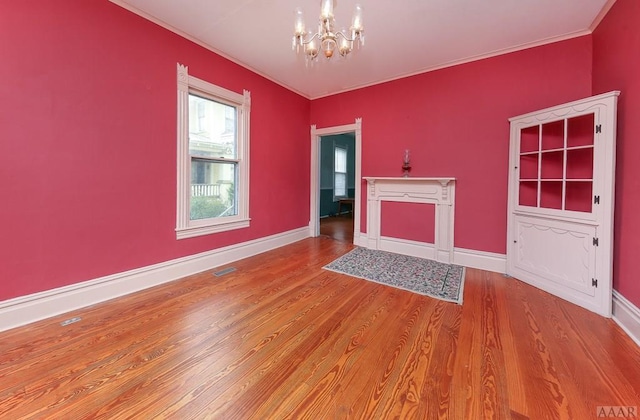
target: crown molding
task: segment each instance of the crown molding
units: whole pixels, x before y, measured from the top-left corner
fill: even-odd
[[[591,30],[582,30],[560,36],[547,38],[540,40],[490,52],[444,63],[422,69],[415,72],[399,75],[379,81],[364,84],[345,89],[334,93],[323,95],[310,97],[311,100],[319,99],[336,95],[369,87],[406,78],[423,74],[442,69],[481,60],[511,53],[563,41],[591,34]]]
[[[589,28],[592,33],[601,22],[609,11],[613,6],[616,0],[608,0],[589,27]]]

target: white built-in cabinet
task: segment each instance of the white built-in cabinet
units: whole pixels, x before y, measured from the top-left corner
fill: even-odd
[[[510,163],[508,213],[507,274],[604,316],[611,317],[614,195],[617,91],[600,95],[516,117],[510,119]]]

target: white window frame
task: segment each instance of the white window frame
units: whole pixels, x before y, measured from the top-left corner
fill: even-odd
[[[241,94],[228,90],[192,76],[188,75],[188,67],[177,63],[177,201],[176,234],[177,239],[182,239],[237,229],[249,227],[250,223],[249,210],[249,144],[250,110],[251,103],[250,92],[246,90]],[[236,187],[237,215],[229,216],[196,220],[191,220],[190,213],[191,183],[191,157],[189,153],[189,93],[200,94],[220,102],[236,107],[237,111],[237,175]]]
[[[349,178],[348,173],[348,145],[342,146],[334,143],[334,151],[333,155],[334,159],[333,166],[333,190],[334,196],[333,198],[334,202],[341,200],[339,199],[347,198],[349,189],[348,182]],[[337,149],[343,150],[345,154],[345,195],[336,195],[336,174],[338,173],[336,170],[336,164],[335,157]],[[339,172],[340,173],[344,172]]]

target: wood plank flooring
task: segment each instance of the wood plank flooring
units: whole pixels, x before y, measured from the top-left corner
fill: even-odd
[[[352,214],[347,215],[343,215],[332,217],[328,217],[320,219],[320,234],[342,242],[354,243],[354,220]]]
[[[202,419],[596,419],[596,406],[640,406],[640,350],[610,319],[604,319],[509,277],[467,268],[463,306],[441,301],[323,270],[322,266],[352,249],[352,244],[320,236],[232,264],[237,270],[218,278],[206,272],[148,290],[0,334],[0,419],[153,419],[157,418]],[[77,315],[83,320],[62,328],[60,321]]]

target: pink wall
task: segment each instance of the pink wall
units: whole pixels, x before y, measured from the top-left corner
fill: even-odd
[[[0,300],[46,290],[294,229],[308,225],[308,205],[298,197],[309,197],[309,163],[299,156],[309,156],[309,101],[105,0],[67,0],[63,3],[47,0],[35,2],[19,1],[3,2],[0,18],[0,79],[4,81],[0,87],[0,219],[3,223],[0,244]],[[176,62],[188,65],[190,73],[237,92],[248,89],[252,94],[250,228],[178,241],[175,237],[176,155]]]
[[[0,245],[0,300],[42,291],[306,226],[309,206],[298,199],[309,196],[309,162],[299,156],[309,156],[309,122],[319,128],[352,123],[356,117],[363,117],[363,175],[400,176],[403,149],[411,149],[414,176],[453,176],[457,178],[456,247],[505,253],[509,117],[586,96],[621,88],[618,160],[615,273],[615,288],[640,305],[640,283],[632,281],[632,262],[640,231],[638,184],[632,161],[640,146],[632,140],[640,133],[640,122],[632,117],[640,108],[639,66],[640,31],[632,25],[640,16],[636,0],[619,0],[592,37],[587,36],[445,69],[321,99],[309,101],[105,0],[66,0],[64,7],[52,0],[5,3],[0,14],[0,53],[4,61],[0,75],[5,82],[0,88],[0,218],[4,223]],[[237,92],[247,89],[252,92],[250,229],[178,241],[175,237],[176,61],[189,66],[190,73]],[[404,224],[392,225],[385,227],[415,240],[433,236]],[[366,214],[360,228],[365,232]]]
[[[381,236],[418,241],[430,244],[435,244],[435,204],[410,203],[389,201],[382,201],[380,206],[381,220],[380,232]],[[420,223],[415,223],[417,219]]]
[[[315,100],[311,104],[311,123],[320,128],[352,123],[356,117],[362,117],[362,176],[400,176],[404,149],[411,149],[412,167],[411,176],[438,177],[457,177],[454,246],[476,250],[505,253],[506,232],[509,129],[508,118],[524,113],[589,96],[591,92],[592,41],[590,35],[565,41],[456,66],[354,91]],[[366,231],[365,200],[363,196],[361,231]],[[395,223],[385,219],[382,223]],[[399,226],[395,231],[407,228]]]
[[[618,114],[615,227],[614,260],[614,288],[637,306],[640,306],[640,282],[637,278],[637,258],[640,247],[640,168],[637,163],[640,152],[640,27],[640,3],[636,0],[618,0],[594,32],[593,37],[593,90],[594,94],[615,90],[620,90]]]

